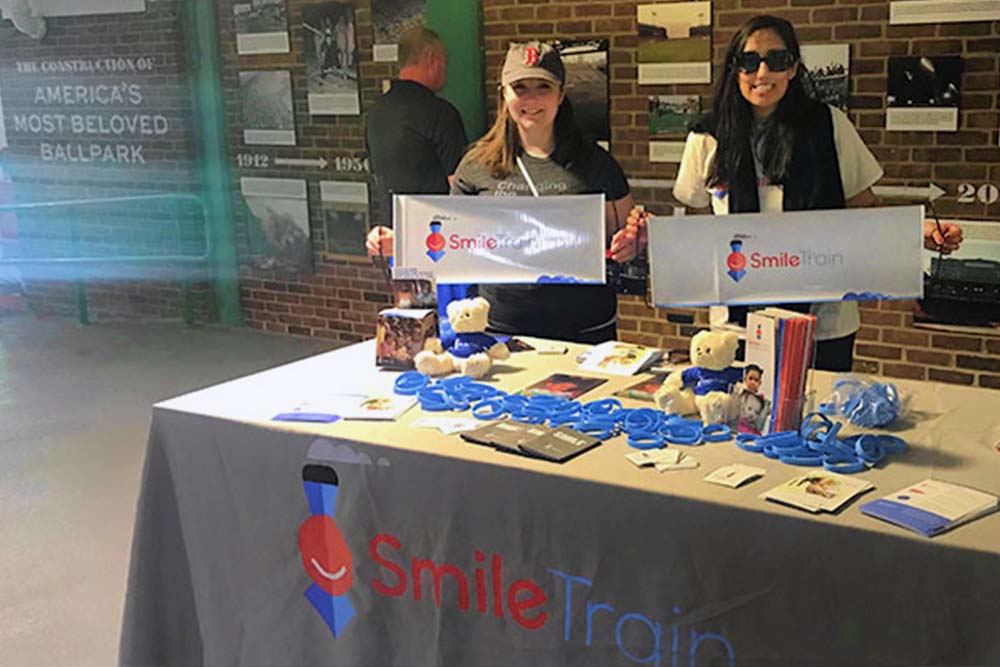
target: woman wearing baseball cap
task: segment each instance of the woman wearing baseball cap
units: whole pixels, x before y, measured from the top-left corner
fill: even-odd
[[[497,119],[487,133],[469,149],[456,170],[452,185],[452,194],[494,196],[525,196],[604,193],[607,200],[608,246],[612,259],[622,263],[635,257],[646,238],[638,215],[630,226],[626,222],[634,205],[626,177],[615,159],[594,143],[585,140],[575,121],[572,107],[565,94],[565,70],[557,49],[546,43],[511,44],[501,70]],[[588,343],[615,339],[617,302],[614,287],[603,285],[483,285],[479,286],[479,293],[491,302],[489,329],[502,333],[519,334]]]

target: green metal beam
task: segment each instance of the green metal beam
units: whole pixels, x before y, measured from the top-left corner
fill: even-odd
[[[438,33],[448,49],[448,69],[447,84],[440,95],[455,105],[461,114],[471,141],[481,137],[486,128],[486,112],[484,94],[482,27],[480,3],[469,0],[426,0],[426,11],[425,20],[428,27]]]
[[[186,21],[185,32],[188,42],[188,67],[191,80],[191,86],[202,189],[209,218],[208,233],[212,235],[212,255],[210,259],[217,316],[222,323],[238,327],[244,324],[239,297],[238,264],[235,240],[231,194],[232,181],[228,154],[225,107],[220,77],[221,64],[215,3],[204,0],[186,0],[184,7]]]

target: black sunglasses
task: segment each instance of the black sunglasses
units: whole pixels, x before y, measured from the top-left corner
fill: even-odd
[[[745,73],[753,73],[757,71],[762,61],[766,63],[770,71],[777,72],[781,72],[787,70],[795,64],[796,60],[795,56],[787,49],[782,49],[778,50],[769,50],[765,57],[754,51],[745,51],[736,55],[734,59],[735,66],[741,71]]]

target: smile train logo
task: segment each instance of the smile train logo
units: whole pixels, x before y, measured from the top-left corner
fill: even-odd
[[[441,233],[442,223],[437,220],[433,220],[430,224],[431,233],[426,237],[425,242],[427,249],[427,256],[435,263],[439,261],[445,254],[444,248],[446,243],[445,238]]]
[[[301,525],[298,532],[298,545],[304,569],[313,582],[305,592],[305,596],[327,624],[334,638],[339,637],[355,614],[354,608],[346,594],[353,584],[353,566],[352,557],[344,537],[334,520],[334,511],[339,488],[337,474],[331,467],[320,465],[306,465],[302,473],[304,489],[308,504],[310,515]]]
[[[728,269],[727,273],[735,282],[739,282],[746,274],[747,259],[742,252],[742,241],[735,238],[729,242],[731,250],[728,256],[726,262]]]

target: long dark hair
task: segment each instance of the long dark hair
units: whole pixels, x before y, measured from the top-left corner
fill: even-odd
[[[507,110],[502,87],[500,87],[498,97],[498,110],[496,120],[486,134],[469,149],[468,154],[471,159],[487,166],[494,178],[503,179],[510,175],[516,167],[516,159],[523,151],[516,123]],[[553,123],[555,151],[549,158],[564,168],[572,168],[573,164],[585,157],[592,146],[586,142],[577,124],[573,107],[568,97],[564,97]]]
[[[802,79],[808,75],[801,61],[801,52],[799,42],[792,26],[786,19],[768,15],[759,15],[748,20],[733,37],[726,52],[722,73],[717,83],[712,111],[706,123],[718,141],[718,148],[709,171],[708,186],[726,186],[744,168],[754,169],[752,165],[743,165],[744,161],[752,159],[745,146],[755,141],[756,153],[764,174],[772,184],[781,184],[786,179],[796,139],[799,133],[810,124],[813,109],[817,104],[807,92]],[[754,118],[750,103],[741,94],[739,84],[739,71],[735,63],[737,56],[742,53],[751,34],[764,29],[774,30],[798,63],[798,71],[790,81],[786,92],[771,117],[759,129],[758,137],[754,137]]]

